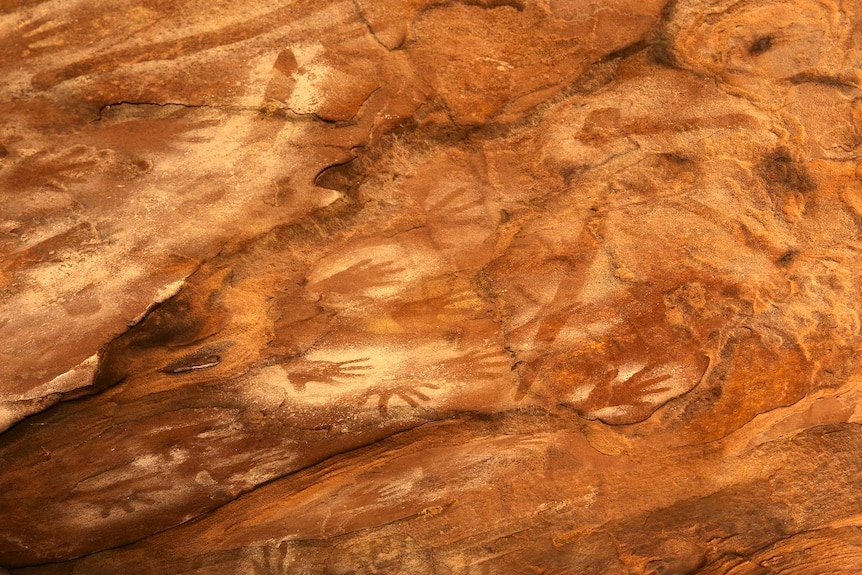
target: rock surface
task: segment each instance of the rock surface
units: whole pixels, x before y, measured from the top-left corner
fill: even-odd
[[[189,2],[18,1],[0,3],[0,294],[0,565],[15,574],[570,573],[670,575],[857,574],[862,563],[862,372],[859,366],[862,271],[862,1],[416,0]]]

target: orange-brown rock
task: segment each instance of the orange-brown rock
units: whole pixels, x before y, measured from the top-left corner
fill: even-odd
[[[0,275],[0,566],[17,575],[106,574],[509,573],[761,575],[858,574],[862,567],[862,375],[858,361],[862,287],[862,3],[856,0],[719,1],[385,0],[189,3],[43,0],[0,4]]]

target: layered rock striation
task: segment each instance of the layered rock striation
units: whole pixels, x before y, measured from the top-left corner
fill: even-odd
[[[0,564],[16,575],[305,573],[856,574],[862,562],[862,374],[859,367],[862,192],[862,2],[697,1],[417,0],[251,3],[67,2],[50,0],[0,5],[0,199]]]

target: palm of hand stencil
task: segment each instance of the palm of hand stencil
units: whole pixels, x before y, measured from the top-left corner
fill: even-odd
[[[384,384],[372,386],[360,397],[360,404],[363,405],[369,401],[372,397],[377,396],[378,400],[377,404],[380,415],[385,416],[388,414],[388,407],[390,402],[393,398],[397,398],[403,401],[411,407],[418,407],[420,401],[425,402],[430,401],[431,397],[421,391],[422,388],[434,390],[440,389],[438,385],[429,383],[406,383],[395,385],[388,385]]]
[[[569,314],[554,321],[547,315],[537,333],[544,339],[551,335],[555,338],[540,349],[546,353],[520,365],[522,382],[536,383],[538,393],[547,400],[569,406],[586,418],[617,424],[635,423],[644,420],[669,401],[688,392],[700,382],[709,365],[709,357],[698,339],[666,322],[662,291],[646,287],[633,291],[614,303],[570,308]],[[620,312],[624,321],[610,322]]]
[[[107,518],[117,509],[126,514],[134,513],[137,507],[151,507],[157,503],[156,499],[147,494],[163,491],[164,489],[160,487],[152,487],[140,489],[120,497],[115,498],[103,504],[100,514],[102,518]]]
[[[296,391],[304,391],[308,383],[314,382],[329,385],[338,385],[340,379],[349,379],[365,377],[374,366],[364,364],[370,358],[359,358],[350,360],[336,362],[323,360],[302,360],[289,369],[289,381]]]
[[[61,152],[52,154],[42,152],[35,154],[13,170],[8,176],[11,181],[18,186],[46,185],[61,191],[66,191],[68,185],[83,182],[89,174],[95,171],[101,159],[96,151],[85,146],[75,146]]]
[[[354,292],[358,289],[369,289],[390,287],[399,283],[397,275],[404,271],[405,267],[400,267],[393,261],[375,262],[368,257],[322,280],[315,282],[311,287],[315,291],[341,293],[349,293]]]
[[[214,119],[206,119],[202,120],[187,120],[179,123],[174,127],[170,128],[166,131],[170,138],[166,139],[169,143],[169,150],[180,151],[190,148],[197,144],[204,144],[212,141],[214,135],[214,131],[220,127],[219,121]]]
[[[443,366],[447,371],[463,378],[487,380],[504,376],[511,368],[511,362],[510,358],[495,351],[487,352],[472,351],[464,355],[449,359],[443,362]]]
[[[393,310],[392,317],[405,329],[430,333],[436,331],[448,331],[454,326],[458,326],[460,322],[473,318],[486,311],[488,306],[472,291],[467,288],[441,296],[406,302],[401,304]]]
[[[485,215],[483,199],[478,194],[474,197],[466,188],[459,188],[447,193],[437,200],[428,204],[427,211],[429,218],[448,227],[459,226],[474,223]]]
[[[266,546],[261,549],[259,556],[253,559],[252,566],[254,571],[254,575],[284,575],[287,573],[288,551],[288,541],[282,541],[277,547]]]
[[[459,317],[483,307],[484,303],[473,290],[465,289],[448,294],[440,299],[438,317],[442,319]]]
[[[11,39],[10,45],[19,52],[17,56],[37,56],[55,51],[65,46],[71,28],[70,23],[59,20],[52,20],[46,17],[42,17],[28,21],[20,25],[17,30],[17,37]]]
[[[650,404],[662,395],[672,390],[672,386],[662,384],[671,378],[671,374],[656,372],[657,364],[647,364],[627,378],[621,378],[619,370],[614,369],[606,375],[610,376],[599,380],[590,393],[588,402],[606,406],[623,406],[642,407]]]
[[[569,363],[565,361],[558,362],[551,370],[544,372],[543,378],[551,378],[565,405],[570,406],[587,419],[597,419],[610,424],[634,423],[645,419],[670,400],[688,391],[698,383],[706,368],[708,360],[703,356],[677,349],[681,354],[675,358],[667,357],[662,360],[650,360],[632,361],[622,356],[611,358],[611,364],[598,357]]]

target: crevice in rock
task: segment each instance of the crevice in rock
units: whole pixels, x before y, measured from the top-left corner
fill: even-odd
[[[639,53],[650,48],[650,44],[648,40],[644,38],[630,44],[607,54],[598,60],[594,65],[616,60],[624,59]]]
[[[855,82],[851,80],[842,78],[838,76],[833,76],[806,72],[802,72],[786,78],[793,85],[812,83],[832,87],[843,88],[853,90],[859,90],[860,86]]]
[[[100,107],[98,111],[96,121],[103,121],[110,110],[124,106],[193,109],[210,110],[227,113],[255,113],[264,116],[272,116],[287,120],[313,121],[336,127],[348,126],[355,123],[354,119],[344,121],[325,117],[315,113],[305,113],[297,112],[286,106],[279,107],[265,106],[240,106],[216,104],[194,104],[178,102],[154,102],[132,101],[119,101],[106,104]]]
[[[657,64],[672,68],[681,68],[680,64],[672,49],[673,38],[668,28],[669,24],[672,19],[679,0],[668,0],[661,10],[660,17],[649,39],[649,53],[652,60]]]
[[[359,0],[352,0],[355,10],[360,21],[365,27],[370,35],[378,45],[388,52],[393,50],[388,46],[378,37],[371,24],[365,15],[359,3]]]

